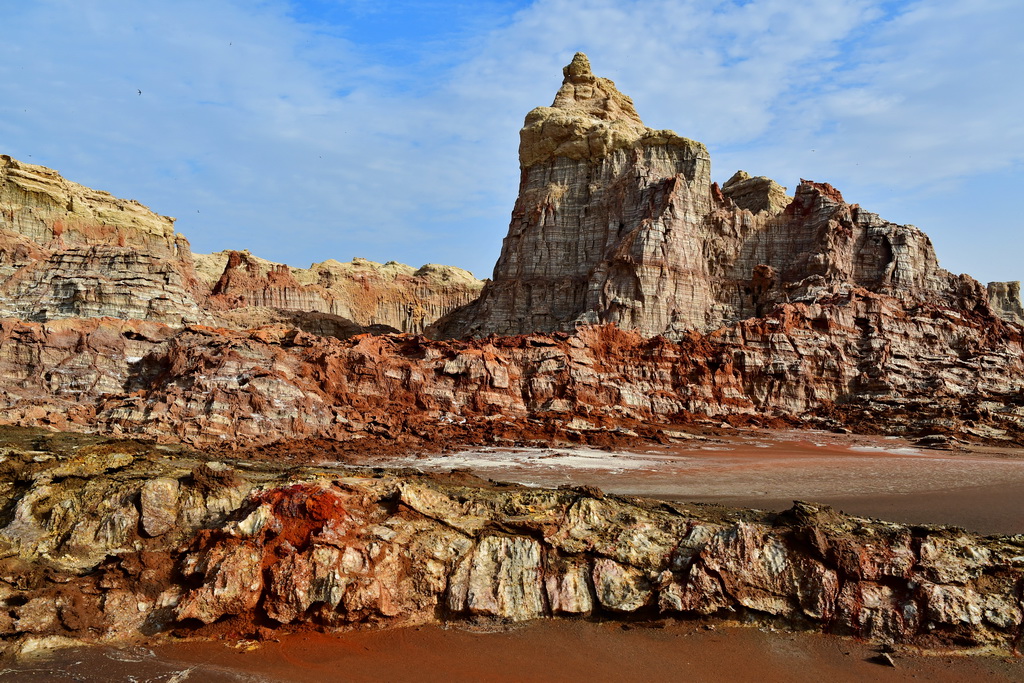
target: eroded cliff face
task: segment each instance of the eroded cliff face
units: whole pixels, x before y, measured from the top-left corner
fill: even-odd
[[[204,294],[196,278],[187,239],[173,231],[173,218],[157,215],[133,200],[123,200],[69,181],[45,167],[19,162],[6,155],[0,155],[0,315],[40,321],[71,317],[111,316],[149,320],[178,325],[211,320],[202,309]]]
[[[846,201],[828,184],[802,181],[791,199],[775,181],[739,172],[720,189],[710,181],[710,159],[703,145],[672,133],[644,128],[628,97],[619,93],[612,82],[592,75],[586,56],[577,53],[552,106],[531,110],[521,133],[520,158],[522,172],[519,195],[494,275],[478,301],[438,322],[434,334],[452,336],[568,331],[580,324],[613,323],[646,336],[661,334],[677,340],[691,330],[706,332],[767,312],[776,304],[823,300],[852,286],[901,299],[974,309],[989,306],[985,288],[967,276],[955,276],[940,268],[930,241],[917,227],[892,224]]]
[[[1003,318],[1024,326],[1024,308],[1021,303],[1020,281],[1011,281],[1009,282],[992,282],[988,284],[987,291],[990,305],[993,311]]]
[[[782,515],[609,496],[595,490],[494,487],[471,477],[428,478],[327,466],[292,468],[266,463],[212,461],[186,450],[24,433],[4,444],[0,576],[0,643],[8,652],[78,642],[122,642],[159,635],[260,638],[290,627],[333,629],[361,625],[391,626],[475,619],[508,622],[559,616],[644,619],[691,616],[825,630],[880,641],[935,647],[984,647],[1007,651],[1019,642],[1024,611],[1018,586],[1024,579],[1024,541],[1019,537],[981,537],[956,529],[900,525],[845,516],[822,506],[799,503]]]
[[[41,324],[10,320],[0,322],[0,372],[9,379],[0,389],[0,414],[6,423],[144,436],[203,444],[264,445],[280,440],[318,438],[350,442],[372,437],[398,445],[433,444],[451,439],[513,444],[541,424],[598,434],[619,428],[654,430],[697,418],[772,420],[834,428],[848,426],[918,437],[937,434],[1019,443],[1024,434],[1024,353],[1020,328],[990,315],[928,304],[909,308],[901,300],[858,288],[824,302],[780,305],[764,317],[747,320],[706,335],[692,333],[675,343],[662,337],[648,338],[610,326],[585,328],[573,334],[519,336],[466,342],[444,342],[409,336],[360,337],[345,340],[315,336],[288,326],[269,326],[242,332],[196,326],[180,330],[157,324],[114,320],[67,320]]]
[[[311,332],[334,336],[393,331],[417,333],[444,314],[475,299],[484,284],[462,269],[431,264],[415,269],[397,263],[377,264],[361,259],[345,264],[330,260],[302,270],[259,259],[243,251],[194,256],[185,237],[174,232],[174,219],[156,214],[134,200],[123,200],[64,179],[55,171],[0,155],[0,315],[35,321],[75,318],[111,317],[154,321],[179,326],[198,323],[241,329],[273,322],[287,323]]]
[[[222,317],[237,320],[240,326],[271,322],[259,310],[319,312],[348,319],[365,328],[381,327],[397,332],[420,333],[429,325],[445,314],[476,299],[484,283],[467,271],[455,267],[429,264],[417,269],[394,262],[381,264],[359,258],[347,263],[330,260],[312,265],[307,269],[293,268],[254,257],[246,252],[232,252],[196,256],[197,270],[211,289],[209,304]]]

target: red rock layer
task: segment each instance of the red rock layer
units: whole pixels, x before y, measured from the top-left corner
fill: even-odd
[[[9,320],[0,324],[0,369],[10,380],[0,387],[3,413],[6,422],[174,438],[197,443],[267,444],[281,439],[320,438],[347,440],[372,435],[387,439],[432,438],[455,423],[489,431],[536,419],[594,429],[638,421],[665,424],[698,415],[730,418],[809,420],[814,416],[883,427],[893,433],[965,432],[978,438],[1013,439],[1021,434],[1024,362],[1020,329],[987,314],[931,305],[911,307],[894,298],[856,289],[813,304],[785,304],[767,314],[705,335],[692,333],[675,343],[659,336],[649,339],[610,326],[581,329],[575,334],[521,336],[447,343],[410,336],[358,337],[347,341],[319,337],[281,326],[239,332],[195,326],[178,331],[159,325],[106,319],[35,324]]]

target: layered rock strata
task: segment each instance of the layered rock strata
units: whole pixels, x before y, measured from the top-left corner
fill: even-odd
[[[164,325],[107,319],[40,323],[0,320],[0,373],[9,379],[0,388],[0,414],[3,422],[206,443],[261,445],[284,439],[321,438],[345,441],[371,436],[399,442],[450,435],[453,420],[492,438],[511,438],[530,421],[560,425],[579,419],[593,431],[640,422],[655,428],[700,417],[774,419],[832,427],[851,425],[898,434],[924,436],[938,433],[1019,442],[1024,435],[1024,341],[1020,328],[985,314],[925,305],[908,309],[899,299],[856,289],[822,303],[781,305],[763,318],[751,319],[706,335],[693,333],[676,343],[661,337],[647,339],[611,326],[584,328],[573,334],[519,336],[466,342],[433,341],[413,336],[324,338],[281,325],[239,332],[194,326],[180,331]]]
[[[1024,578],[1024,538],[980,537],[956,529],[892,524],[845,516],[817,505],[799,504],[781,515],[605,496],[595,490],[541,490],[320,467],[314,471],[248,463],[207,462],[195,454],[128,443],[83,443],[36,435],[28,449],[7,447],[3,465],[8,483],[0,493],[6,512],[0,532],[0,638],[9,650],[27,650],[70,640],[120,642],[163,634],[257,638],[293,624],[331,629],[363,624],[396,625],[476,619],[517,621],[556,616],[647,619],[691,616],[823,630],[875,640],[933,647],[984,647],[1007,651],[1019,642],[1024,614],[1019,588]]]
[[[39,321],[71,317],[115,316],[179,324],[211,320],[202,308],[203,293],[194,273],[188,241],[174,230],[174,219],[153,213],[134,200],[123,200],[64,179],[52,169],[20,162],[0,154],[0,314]]]
[[[433,334],[452,336],[568,331],[580,324],[613,323],[646,336],[661,334],[677,340],[692,330],[706,332],[765,313],[778,303],[815,303],[855,286],[913,303],[927,302],[972,310],[989,306],[986,290],[970,277],[953,275],[940,268],[929,238],[915,227],[894,224],[845,201],[829,184],[802,181],[791,201],[778,183],[740,171],[720,189],[711,182],[710,159],[704,145],[668,132],[644,127],[629,98],[619,93],[611,81],[593,76],[587,58],[579,53],[564,70],[564,82],[552,105],[531,110],[521,132],[519,194],[494,276],[478,301],[438,322]]]
[[[174,231],[174,219],[156,214],[134,200],[123,200],[64,179],[55,171],[0,155],[0,315],[36,321],[70,318],[110,317],[155,321],[178,326],[199,323],[242,329],[267,322],[286,322],[309,331],[343,335],[386,330],[417,333],[444,314],[475,299],[484,284],[462,269],[431,264],[415,269],[392,262],[381,265],[360,258],[345,264],[330,260],[303,270],[259,259],[243,251],[193,256],[187,239]]]
[[[246,252],[231,251],[196,256],[197,269],[211,287],[210,307],[233,319],[248,319],[250,324],[267,322],[259,310],[319,312],[348,319],[365,328],[376,326],[389,328],[397,332],[420,333],[429,325],[445,314],[476,299],[484,284],[467,271],[455,267],[427,264],[418,269],[394,262],[382,264],[358,258],[348,263],[331,260],[311,265],[308,269],[294,268],[257,258]]]

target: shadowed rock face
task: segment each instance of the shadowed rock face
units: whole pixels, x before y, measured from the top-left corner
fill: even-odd
[[[738,172],[720,189],[710,182],[710,159],[704,146],[668,131],[654,131],[642,125],[629,98],[619,92],[611,81],[593,76],[585,55],[577,54],[551,107],[531,110],[521,132],[519,194],[493,279],[476,302],[445,317],[432,329],[436,335],[451,336],[567,331],[580,324],[613,323],[646,336],[663,334],[676,340],[691,330],[707,332],[765,312],[781,302],[814,302],[856,286],[911,302],[922,301],[971,309],[988,305],[984,288],[968,276],[955,276],[940,269],[929,239],[915,227],[892,224],[847,202],[830,185],[803,180],[791,199],[775,181]]]
[[[825,507],[799,503],[783,514],[673,504],[603,495],[597,490],[541,490],[322,467],[306,470],[270,464],[208,462],[193,452],[37,435],[30,450],[8,445],[3,466],[12,484],[0,490],[5,516],[0,527],[1,648],[26,651],[61,636],[87,641],[118,642],[175,631],[176,635],[252,637],[292,625],[330,629],[362,624],[397,625],[479,619],[512,622],[551,616],[586,616],[643,618],[702,616],[824,630],[876,640],[934,647],[986,646],[1008,651],[1020,637],[1022,606],[1018,587],[1024,576],[1021,538],[981,537],[957,529],[893,524],[845,516]]]

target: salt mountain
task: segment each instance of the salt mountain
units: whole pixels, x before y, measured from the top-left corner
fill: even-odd
[[[707,149],[670,131],[649,130],[610,80],[594,77],[584,54],[575,55],[553,104],[530,111],[522,132],[520,193],[493,279],[469,305],[481,284],[459,269],[329,261],[302,271],[240,252],[194,257],[169,218],[65,180],[51,170],[0,157],[0,308],[9,317],[0,324],[0,407],[7,422],[91,431],[140,434],[198,442],[257,444],[292,438],[432,439],[463,424],[453,438],[506,438],[531,420],[588,439],[615,426],[661,425],[704,417],[877,429],[910,436],[955,435],[1010,442],[1024,435],[1022,320],[1018,283],[982,284],[940,269],[928,238],[914,227],[895,225],[848,203],[828,184],[803,181],[791,199],[776,182],[739,172],[721,188],[710,182]],[[431,324],[433,336],[531,335],[461,341],[431,341],[423,337],[347,337],[384,326],[415,333]]]
[[[264,639],[291,625],[328,629],[476,619],[515,621],[562,614],[637,619],[706,615],[769,626],[789,625],[928,647],[988,647],[1006,653],[1022,642],[1024,538],[982,537],[956,529],[869,521],[805,503],[779,515],[609,496],[593,489],[492,486],[461,473],[434,478],[330,465],[345,439],[354,451],[434,440],[522,441],[530,435],[595,440],[636,432],[662,439],[685,438],[666,424],[691,420],[788,421],[1022,443],[1024,353],[1017,283],[989,286],[940,270],[926,236],[848,205],[829,185],[803,182],[791,200],[773,181],[737,174],[721,190],[709,182],[707,152],[701,144],[643,126],[629,102],[576,55],[553,107],[531,111],[523,131],[521,192],[494,279],[478,299],[435,323],[436,334],[525,333],[466,341],[432,341],[421,335],[348,336],[374,323],[415,331],[469,297],[476,283],[450,268],[327,262],[301,272],[238,252],[196,258],[169,218],[64,180],[48,169],[0,157],[0,312],[0,415],[4,422],[239,447],[301,437],[327,437],[336,441],[283,445],[228,464],[181,446],[22,430],[4,431],[0,510],[0,653],[87,642],[123,643],[160,634]],[[311,455],[316,467],[297,467],[291,458]]]

